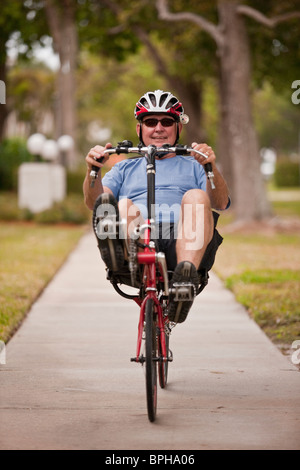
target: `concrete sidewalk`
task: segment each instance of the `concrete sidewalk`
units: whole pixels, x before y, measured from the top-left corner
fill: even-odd
[[[266,337],[216,277],[212,276],[206,289],[198,296],[186,322],[176,326],[170,339],[175,361],[169,366],[169,383],[165,390],[158,389],[158,415],[156,423],[149,423],[147,416],[143,367],[128,360],[135,354],[138,317],[138,308],[136,304],[119,296],[105,279],[104,267],[97,250],[93,234],[87,234],[32,308],[26,320],[6,348],[6,365],[0,365],[1,388],[0,397],[0,449],[153,449],[186,450],[205,449],[300,449],[300,373],[289,357],[284,357]]]

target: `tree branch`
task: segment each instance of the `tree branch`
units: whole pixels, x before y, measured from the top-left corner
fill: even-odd
[[[160,19],[170,21],[189,21],[194,23],[204,31],[206,32],[214,39],[218,46],[222,46],[224,41],[223,36],[220,32],[218,26],[209,21],[205,20],[202,16],[189,12],[173,13],[170,12],[167,5],[167,0],[156,0],[156,6]]]
[[[300,18],[300,11],[296,11],[288,12],[284,14],[276,16],[272,18],[269,18],[257,10],[249,6],[243,5],[239,5],[237,8],[237,13],[245,15],[266,26],[267,27],[272,28],[280,23],[296,18]]]
[[[143,28],[137,24],[136,24],[131,27],[133,31],[139,40],[146,46],[154,61],[158,72],[164,75],[166,79],[170,81],[172,77],[170,75],[164,62],[157,49],[151,41],[149,36]],[[117,4],[110,0],[103,0],[107,7],[117,16],[123,11]],[[117,34],[121,32],[126,29],[126,24],[123,23],[109,30],[109,34]]]

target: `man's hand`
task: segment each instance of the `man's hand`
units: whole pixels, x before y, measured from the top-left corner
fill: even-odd
[[[201,152],[206,155],[207,155],[207,158],[204,157],[198,154],[192,154],[197,161],[202,165],[206,165],[204,164],[209,163],[215,164],[216,158],[216,156],[212,148],[205,143],[201,143],[199,144],[195,142],[193,143],[192,144],[192,148]]]
[[[93,165],[94,166],[101,168],[109,158],[109,155],[104,155],[104,150],[105,150],[112,147],[111,143],[106,143],[105,147],[98,145],[90,149],[85,159],[87,166],[88,171],[91,171]],[[98,160],[102,157],[103,157],[101,164]]]

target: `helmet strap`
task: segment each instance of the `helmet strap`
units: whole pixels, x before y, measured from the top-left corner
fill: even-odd
[[[139,138],[140,142],[144,147],[145,145],[142,138],[142,124],[140,120],[140,125]]]

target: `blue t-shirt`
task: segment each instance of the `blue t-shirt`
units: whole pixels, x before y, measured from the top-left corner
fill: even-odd
[[[199,189],[206,190],[206,176],[204,168],[192,157],[175,156],[175,157],[155,161],[156,170],[155,181],[155,216],[157,222],[177,222],[179,218],[181,201],[184,194],[191,189]],[[144,218],[147,219],[147,185],[146,162],[146,158],[138,158],[136,159],[126,159],[116,164],[103,178],[102,183],[112,191],[117,200],[124,198],[128,198],[132,200],[135,205],[139,207]]]

